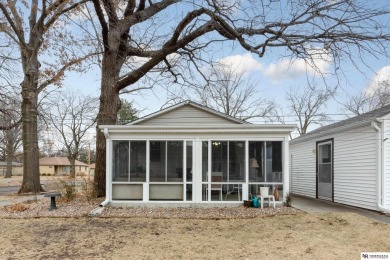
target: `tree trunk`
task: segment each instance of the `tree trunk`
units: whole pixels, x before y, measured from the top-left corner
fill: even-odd
[[[120,107],[119,93],[115,86],[119,76],[119,69],[116,69],[118,65],[118,61],[116,60],[116,56],[111,53],[105,53],[103,59],[102,77],[100,101],[99,110],[97,118],[97,126],[106,125],[112,125],[116,123],[117,113]],[[94,181],[96,185],[97,193],[97,197],[104,197],[106,190],[106,140],[103,132],[97,127],[96,146],[96,161]]]
[[[11,178],[12,176],[12,158],[8,156],[7,155],[6,162],[7,162],[6,171],[5,178]]]
[[[38,129],[37,124],[38,93],[37,89],[38,83],[39,63],[37,59],[34,59],[34,55],[31,55],[24,69],[24,79],[22,83],[22,121],[23,151],[24,166],[23,169],[23,178],[22,185],[18,193],[38,193],[43,190],[40,184],[39,165]]]
[[[11,178],[12,174],[12,165],[13,157],[12,140],[9,139],[13,137],[12,136],[9,132],[13,130],[7,130],[5,134],[6,138],[5,137],[6,158],[6,162],[7,162],[5,178]]]
[[[68,158],[70,162],[70,176],[71,178],[75,178],[76,174],[75,176],[75,159],[72,155],[72,157],[68,157]]]

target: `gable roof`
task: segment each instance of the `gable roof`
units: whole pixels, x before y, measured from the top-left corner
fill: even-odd
[[[140,118],[134,121],[129,123],[128,125],[137,125],[149,120],[156,118],[162,115],[186,106],[189,106],[200,110],[216,116],[220,118],[224,119],[236,124],[250,124],[250,123],[244,120],[240,119],[230,116],[211,108],[189,100],[176,104],[156,112],[150,114]]]
[[[370,122],[371,121],[385,116],[390,113],[390,105],[387,105],[383,107],[360,115],[343,120],[335,123],[320,127],[310,132],[292,140],[291,142],[299,141],[300,140],[304,139],[308,139],[315,136],[320,135],[325,132],[327,132],[341,128],[360,123]]]
[[[46,166],[70,166],[70,163],[67,157],[45,157],[40,159],[39,160],[39,165]],[[75,162],[76,167],[77,166],[88,166],[88,164],[86,164],[77,160]]]

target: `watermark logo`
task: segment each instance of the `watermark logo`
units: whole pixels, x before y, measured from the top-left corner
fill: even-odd
[[[361,252],[361,260],[370,259],[388,259],[390,260],[390,252]]]

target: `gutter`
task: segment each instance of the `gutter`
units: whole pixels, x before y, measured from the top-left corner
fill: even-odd
[[[109,199],[107,198],[98,206],[103,207],[104,207],[109,203]]]
[[[378,134],[377,140],[377,165],[379,166],[377,169],[377,208],[381,211],[385,213],[390,213],[390,209],[388,209],[383,206],[381,201],[382,197],[383,186],[382,181],[383,170],[382,155],[383,155],[382,142],[383,138],[382,137],[382,130],[378,125],[376,121],[371,121],[371,126],[376,130]],[[382,122],[381,121],[377,119],[378,122]]]
[[[98,206],[102,207],[105,207],[110,201],[110,200],[109,179],[106,171],[106,199]],[[103,131],[104,135],[106,139],[106,166],[109,159],[109,154],[107,152],[107,148],[109,141],[109,133],[107,128],[104,128]]]

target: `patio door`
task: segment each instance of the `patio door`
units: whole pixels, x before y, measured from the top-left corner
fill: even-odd
[[[321,199],[332,200],[333,196],[333,152],[332,145],[333,145],[332,141],[323,142],[317,143],[317,197]]]

